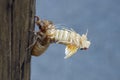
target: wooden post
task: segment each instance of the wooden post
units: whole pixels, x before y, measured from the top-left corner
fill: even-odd
[[[26,48],[32,43],[32,33],[29,31],[34,29],[34,24],[35,6],[35,0],[0,0],[0,80],[30,80],[30,64],[31,54],[29,49],[27,52]]]

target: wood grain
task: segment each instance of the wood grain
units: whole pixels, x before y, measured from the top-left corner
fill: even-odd
[[[34,29],[34,24],[35,6],[35,0],[0,0],[0,80],[30,80],[30,62],[31,56],[30,49],[28,52],[26,49],[32,42],[32,35],[29,31]]]

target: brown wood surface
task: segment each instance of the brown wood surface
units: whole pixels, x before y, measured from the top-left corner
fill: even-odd
[[[27,52],[26,48],[32,43],[32,35],[30,31],[31,29],[32,31],[34,27],[34,23],[35,7],[35,0],[0,0],[0,80],[30,80],[30,64],[31,54],[29,49]]]

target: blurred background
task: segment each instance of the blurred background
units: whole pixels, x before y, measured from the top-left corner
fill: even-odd
[[[47,51],[42,55],[38,57],[32,57],[31,68],[31,80],[120,80],[120,0],[36,0],[36,15],[40,16],[42,18],[40,19],[45,19],[50,20],[54,22],[54,24],[62,24],[67,25],[64,27],[72,28],[77,32],[81,34],[86,33],[86,32],[88,28],[88,38],[91,42],[91,46],[88,50],[84,51],[79,50],[75,55],[68,59],[64,59],[65,54],[65,47],[64,45],[56,44],[51,44]]]

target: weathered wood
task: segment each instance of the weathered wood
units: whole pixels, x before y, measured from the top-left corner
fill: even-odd
[[[33,30],[34,26],[34,22],[35,8],[35,0],[0,0],[0,80],[30,80],[30,63],[31,55],[30,51],[27,51],[26,49],[32,42],[32,36],[30,32],[28,31]]]

